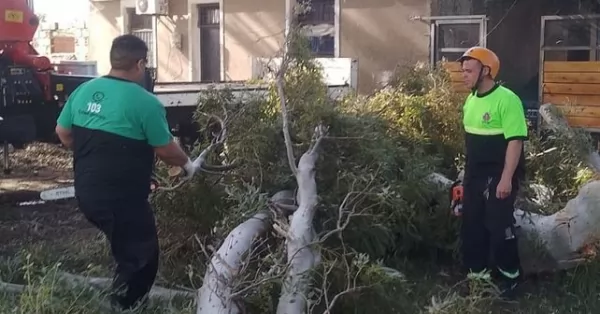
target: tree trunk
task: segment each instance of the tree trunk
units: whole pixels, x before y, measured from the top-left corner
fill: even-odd
[[[318,155],[313,148],[301,156],[296,177],[298,184],[298,194],[299,206],[292,216],[287,241],[287,249],[288,271],[285,277],[277,309],[277,314],[304,314],[307,310],[307,297],[310,287],[311,276],[310,272],[320,261],[319,253],[312,247],[316,237],[313,225],[313,219],[318,201],[317,188],[315,177],[315,165]]]
[[[240,309],[233,295],[234,286],[232,282],[239,273],[243,258],[251,249],[255,239],[267,230],[271,220],[271,215],[267,212],[259,212],[249,219],[239,225],[230,232],[219,249],[213,256],[207,269],[203,280],[203,284],[198,293],[198,299],[197,314],[240,314],[244,312]]]

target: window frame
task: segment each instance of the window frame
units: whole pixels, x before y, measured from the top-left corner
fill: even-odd
[[[319,23],[313,23],[316,22],[327,22],[319,24],[330,24],[333,28],[333,51],[325,54],[313,50],[313,56],[316,58],[339,58],[340,54],[340,0],[324,0],[327,1],[333,1],[333,23],[327,21],[311,20],[308,24],[303,26],[310,32],[314,28],[318,27]],[[301,3],[303,0],[286,0],[286,24],[285,35],[287,36],[290,30],[293,14],[294,6]],[[323,35],[321,36],[308,36],[310,37],[323,38],[329,35]]]
[[[465,53],[470,48],[456,47],[450,47],[438,48],[439,44],[439,27],[442,25],[468,24],[479,25],[479,41],[478,46],[487,47],[487,24],[488,18],[484,15],[457,15],[455,16],[435,16],[427,18],[430,22],[430,63],[435,64],[441,60],[438,56],[442,53]],[[448,60],[450,62],[457,60]]]

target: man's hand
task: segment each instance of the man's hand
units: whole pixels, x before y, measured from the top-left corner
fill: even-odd
[[[183,175],[183,180],[189,180],[194,176],[198,169],[188,157],[188,160],[184,166],[182,167],[185,172],[184,177]]]
[[[496,198],[500,199],[504,199],[511,195],[512,189],[512,184],[510,179],[506,179],[502,178],[499,182],[496,188]]]

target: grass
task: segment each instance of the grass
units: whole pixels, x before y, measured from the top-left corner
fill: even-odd
[[[13,258],[5,258],[0,260],[0,277],[2,281],[23,284],[27,287],[21,294],[0,292],[0,313],[44,314],[57,313],[83,314],[110,313],[108,305],[108,291],[101,290],[84,286],[75,286],[62,280],[58,273],[62,271],[74,272],[87,276],[99,276],[109,274],[109,269],[104,265],[96,265],[91,263],[90,255],[87,259],[80,259],[83,255],[64,255],[65,258],[50,261],[49,251],[34,245],[31,250],[34,254],[26,251]],[[126,313],[170,313],[174,314],[194,312],[193,305],[189,300],[174,300],[167,304],[152,302],[149,307],[143,311],[139,310],[130,311]],[[85,263],[89,266],[84,271],[74,271]]]
[[[569,271],[551,274],[528,280],[524,286],[524,293],[518,302],[501,302],[494,298],[484,298],[479,295],[467,298],[459,297],[455,279],[439,268],[431,267],[424,269],[423,263],[407,264],[404,270],[410,285],[406,297],[402,298],[407,303],[400,305],[404,313],[434,314],[497,313],[545,314],[550,313],[600,313],[600,262],[595,262]],[[110,274],[110,267],[106,265],[97,265],[92,262],[103,253],[92,246],[88,255],[80,248],[72,254],[61,253],[61,258],[52,254],[51,250],[35,245],[14,257],[0,259],[0,277],[3,281],[26,284],[27,288],[22,294],[0,293],[0,313],[44,314],[57,313],[85,314],[90,313],[106,313],[105,306],[107,302],[106,292],[85,287],[74,289],[60,281],[57,275],[59,271],[75,272],[87,276],[96,276]],[[134,311],[130,313],[194,313],[195,309],[191,301],[178,300],[168,304],[154,304],[145,311]],[[480,291],[493,290],[493,285],[484,282],[480,287]]]

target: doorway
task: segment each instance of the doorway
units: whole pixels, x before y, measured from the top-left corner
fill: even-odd
[[[221,79],[221,51],[220,28],[220,8],[218,4],[207,4],[203,5],[198,5],[198,25],[200,36],[200,80],[204,82],[219,82]]]

